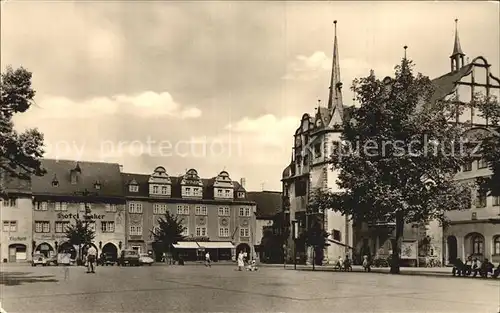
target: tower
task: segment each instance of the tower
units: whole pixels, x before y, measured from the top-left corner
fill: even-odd
[[[451,61],[451,70],[452,72],[457,71],[465,65],[464,63],[464,59],[465,55],[462,50],[459,39],[458,30],[458,19],[455,19],[455,35],[454,46],[452,54],[450,57]]]
[[[334,42],[332,60],[332,69],[330,81],[328,101],[328,108],[331,117],[329,125],[332,127],[337,125],[338,126],[342,125],[343,113],[342,85],[340,74],[339,55],[338,51],[337,30],[337,22],[335,19],[334,24]]]

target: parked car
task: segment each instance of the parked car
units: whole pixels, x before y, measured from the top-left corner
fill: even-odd
[[[58,260],[57,255],[52,255],[54,256],[49,256],[51,257],[46,258],[46,265],[53,265],[57,266],[58,264]]]
[[[110,254],[103,253],[96,263],[101,266],[107,265],[106,266],[110,265],[113,266],[117,261],[114,255]]]
[[[130,249],[126,249],[121,251],[121,254],[119,259],[118,262],[119,265],[124,266],[128,265],[139,266],[140,264],[139,258],[140,258],[139,254],[136,250]]]
[[[139,261],[141,265],[149,265],[151,266],[154,262],[153,258],[147,254],[140,254]]]
[[[32,266],[43,265],[41,266],[46,266],[47,264],[47,259],[43,254],[39,253],[34,253],[33,255]]]

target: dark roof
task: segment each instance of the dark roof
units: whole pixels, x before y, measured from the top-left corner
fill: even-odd
[[[473,65],[472,63],[463,67],[456,71],[450,72],[444,75],[439,77],[432,80],[432,82],[435,88],[433,96],[431,98],[431,104],[438,100],[442,99],[453,92],[457,82],[461,80],[461,78],[469,74],[472,69]]]
[[[66,160],[42,159],[41,164],[43,168],[47,171],[45,175],[40,177],[36,176],[32,176],[32,191],[34,195],[47,195],[68,196],[77,195],[78,192],[82,192],[86,189],[91,192],[95,192],[101,197],[123,197],[123,183],[119,164],[112,163]],[[71,184],[71,173],[72,169],[78,178],[76,184]],[[95,187],[96,180],[100,183],[101,187],[96,191]],[[58,186],[53,186],[52,182],[55,178],[58,182]],[[79,167],[80,171],[74,171]]]
[[[129,197],[149,197],[149,181],[150,175],[142,174],[122,173],[124,188],[124,194]],[[184,176],[169,176],[172,183],[171,192],[171,198],[182,198],[181,187],[181,183]],[[203,186],[203,199],[213,199],[213,185],[216,178],[201,178]],[[134,180],[139,184],[139,192],[130,192],[128,185]],[[234,181],[232,183],[234,188],[235,194],[234,193],[235,199],[237,196],[237,191],[246,191],[238,182]]]
[[[12,193],[13,194],[31,194],[31,182],[29,179],[25,179],[16,177],[13,177],[7,173],[4,173],[4,175],[2,175],[3,182],[4,192],[8,194]]]
[[[247,196],[250,201],[255,201],[257,209],[256,210],[256,218],[272,218],[278,213],[282,211],[282,193],[275,191],[262,191],[260,192],[247,192]]]

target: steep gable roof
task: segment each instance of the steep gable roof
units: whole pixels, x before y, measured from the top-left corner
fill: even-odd
[[[70,196],[77,195],[77,193],[82,192],[86,189],[91,192],[96,192],[102,197],[123,197],[123,186],[120,165],[116,163],[93,162],[85,161],[64,160],[46,159],[42,159],[41,163],[46,172],[45,176],[32,176],[31,180],[32,186],[32,191],[34,195],[47,195]],[[79,167],[80,168],[79,179],[75,184],[71,184],[71,171]],[[96,190],[94,186],[97,180],[100,184],[100,189]],[[57,179],[58,185],[54,187],[52,183],[55,177]]]
[[[256,204],[256,218],[266,218],[270,219],[278,213],[282,211],[282,193],[274,191],[263,191],[259,192],[247,192],[247,197],[250,201],[254,201]]]

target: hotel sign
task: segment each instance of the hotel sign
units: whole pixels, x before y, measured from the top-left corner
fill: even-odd
[[[39,239],[43,240],[45,239],[50,240],[61,239],[66,238],[66,234],[62,233],[60,234],[35,234],[35,239]]]
[[[26,241],[27,239],[27,237],[17,237],[11,236],[10,238],[9,236],[9,241]]]
[[[76,218],[79,216],[78,214],[68,213],[67,214],[63,213],[58,213],[57,215],[57,219],[71,219]],[[93,219],[102,219],[106,216],[104,215],[92,214],[88,216],[90,217],[88,218]]]

